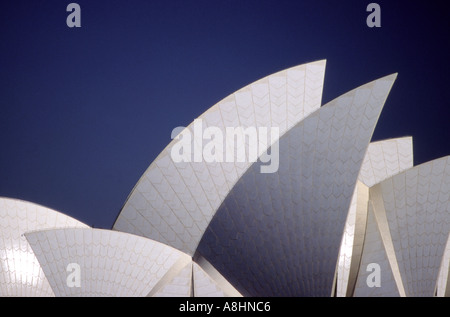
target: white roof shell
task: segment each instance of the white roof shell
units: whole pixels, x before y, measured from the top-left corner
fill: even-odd
[[[56,296],[101,296],[138,297],[147,296],[162,278],[163,280],[166,274],[170,274],[170,270],[184,266],[192,260],[189,256],[171,247],[152,240],[126,233],[100,229],[86,229],[70,228],[30,232],[25,234]],[[71,262],[80,266],[80,287],[74,287],[67,283],[70,272],[66,270]]]
[[[382,296],[391,296],[395,294],[402,296],[433,296],[436,290],[439,271],[445,269],[444,254],[450,230],[450,157],[443,157],[409,169],[383,181],[370,189],[369,213],[373,211],[374,217],[369,217],[367,225],[375,235],[379,235],[380,239],[366,239],[364,247],[355,295],[360,296],[370,296],[374,294]],[[384,263],[382,282],[382,287],[376,290],[368,289],[365,280],[368,274],[365,269],[369,263],[379,261]]]
[[[374,142],[370,143],[368,150],[364,159],[358,180],[370,187],[413,166],[413,152],[412,137],[404,137]]]
[[[55,295],[59,297],[142,297],[146,297],[233,296],[241,296],[208,262],[201,258],[197,259],[198,263],[193,262],[190,256],[174,248],[150,239],[126,233],[100,229],[90,229],[68,228],[60,229],[28,232],[25,235],[41,266]],[[79,285],[75,286],[67,281],[73,279],[73,264],[78,266]]]
[[[31,248],[23,234],[29,231],[72,227],[87,228],[88,226],[68,216],[51,209],[32,203],[16,199],[6,198],[0,198],[0,296],[55,296]]]
[[[381,110],[396,77],[395,73],[364,85],[334,100],[310,115],[288,131],[279,141],[280,161],[278,173],[260,174],[259,163],[254,163],[239,180],[227,196],[212,220],[197,250],[227,278],[243,295],[258,296],[331,296],[332,287],[341,239],[348,211],[361,165]]]
[[[413,167],[412,137],[406,137],[369,143],[375,124],[396,76],[390,75],[357,88],[320,108],[325,66],[324,60],[284,70],[252,83],[227,97],[201,115],[203,129],[214,126],[224,131],[228,127],[280,127],[280,167],[276,173],[260,174],[260,162],[208,163],[174,163],[170,156],[175,140],[166,147],[145,172],[129,196],[114,225],[116,231],[93,229],[78,221],[48,208],[15,199],[0,198],[0,296],[240,296],[244,295],[257,296],[329,296],[333,290],[340,296],[449,296],[450,220],[450,156]],[[371,263],[379,264],[382,274],[382,287],[369,288],[366,282],[369,272],[365,270]],[[69,287],[67,266],[73,263],[81,266],[81,287]],[[267,143],[258,151],[259,155],[273,144]],[[194,130],[192,123],[182,133]]]
[[[412,137],[399,138],[379,141],[370,143],[362,164],[358,179],[358,183],[353,195],[347,218],[340,250],[339,260],[337,274],[336,296],[340,297],[353,295],[353,293],[361,257],[362,247],[365,235],[365,226],[367,214],[368,188],[413,166],[413,156]]]
[[[214,214],[236,182],[250,166],[252,162],[208,163],[204,161],[200,163],[174,163],[169,153],[177,140],[173,140],[152,163],[136,185],[121,211],[114,225],[113,229],[147,237],[172,246],[188,254],[193,255],[202,236]],[[218,127],[224,131],[226,127],[279,127],[280,136],[301,120],[320,107],[322,94],[325,66],[325,60],[298,66],[270,75],[247,86],[230,95],[209,109],[199,117],[203,122],[203,128],[210,126]],[[193,131],[193,123],[186,128]]]

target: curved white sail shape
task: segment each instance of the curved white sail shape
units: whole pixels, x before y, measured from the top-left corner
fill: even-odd
[[[230,190],[251,164],[251,162],[186,162],[174,163],[171,157],[171,150],[178,140],[173,140],[152,163],[136,185],[121,211],[114,225],[113,229],[147,237],[165,243],[191,255],[193,255],[204,232],[214,214]],[[203,128],[216,127],[225,133],[226,127],[279,127],[280,137],[291,127],[320,107],[324,79],[325,61],[323,60],[284,70],[257,81],[241,89],[227,97],[209,109],[199,117],[203,123]],[[193,123],[186,128],[194,132]]]
[[[357,88],[320,107],[325,60],[294,67],[263,78],[237,91],[210,108],[186,128],[174,130],[175,139],[165,148],[144,173],[129,196],[111,230],[95,229],[51,209],[19,200],[0,197],[0,296],[136,296],[140,297],[197,296],[450,296],[450,155],[413,167],[412,137],[405,137],[369,143],[385,101],[396,78],[396,74],[384,77]],[[279,133],[257,140],[257,157],[249,158],[254,146],[251,134],[244,138],[245,142],[214,149],[218,155],[245,149],[245,161],[217,161],[211,162],[204,157],[203,145],[210,146],[207,131],[227,135],[228,128],[239,128],[257,131],[279,129]],[[265,150],[278,152],[277,169],[263,173]],[[189,140],[193,162],[185,155],[179,164],[173,155],[180,147],[180,140]],[[200,157],[194,153],[200,147]],[[186,137],[194,135],[193,142]]]
[[[360,262],[366,226],[368,195],[368,188],[413,166],[412,137],[404,137],[370,143],[359,174],[358,181],[352,200],[347,218],[340,250],[339,260],[337,274],[337,284],[336,295],[339,297],[352,296],[354,290]]]
[[[15,199],[7,198],[0,198],[0,296],[55,296],[31,248],[23,234],[29,231],[72,227],[87,228],[88,226],[70,217],[51,209],[32,203]]]
[[[374,217],[368,222],[368,226],[374,227],[381,239],[366,239],[355,294],[357,296],[370,296],[374,291],[381,296],[388,296],[396,292],[401,296],[410,296],[414,297],[423,296],[429,297],[434,295],[439,274],[450,229],[449,215],[450,207],[450,157],[444,157],[414,167],[385,180],[369,189],[369,209],[373,210]],[[376,290],[368,289],[365,280],[368,274],[364,270],[371,261],[382,261],[388,264],[385,268],[380,289]],[[393,275],[393,279],[389,279],[389,275]]]
[[[173,269],[182,268],[192,260],[189,256],[171,247],[152,240],[126,233],[100,229],[80,229],[70,228],[30,232],[25,234],[56,296],[95,296],[142,297],[148,295],[161,279]],[[67,284],[68,274],[67,267],[72,263],[79,265],[80,281],[79,287]]]
[[[360,171],[359,180],[367,186],[371,187],[380,182],[405,170],[413,167],[413,152],[412,137],[404,137],[374,142],[370,143]]]
[[[276,173],[260,174],[259,169],[260,162],[254,163],[240,179],[227,196],[212,220],[199,245],[198,252],[204,257],[245,296],[331,296],[332,288],[340,244],[348,211],[361,165],[375,126],[388,94],[396,78],[394,74],[359,87],[328,103],[293,127],[279,139],[280,167]]]

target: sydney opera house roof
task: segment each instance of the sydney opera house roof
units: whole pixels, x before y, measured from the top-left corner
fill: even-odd
[[[322,60],[290,68],[263,78],[237,91],[210,108],[188,126],[178,132],[140,178],[124,204],[111,230],[95,229],[56,211],[31,203],[9,198],[0,198],[0,296],[292,296],[346,297],[393,296],[450,296],[450,156],[413,166],[413,137],[401,137],[371,143],[372,135],[385,102],[396,78],[393,74],[365,84],[323,105],[321,101],[326,62]],[[245,159],[237,160],[174,160],[172,155],[181,140],[190,140],[194,150],[205,145],[187,137],[193,134],[204,134],[209,128],[224,133],[230,128],[277,128],[278,134],[268,140],[258,139],[257,160],[250,159],[251,137],[223,149],[237,153],[244,146]],[[275,169],[268,170],[266,157],[277,152]]]

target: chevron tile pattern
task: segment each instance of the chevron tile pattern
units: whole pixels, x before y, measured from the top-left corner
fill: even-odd
[[[189,261],[188,256],[171,247],[152,240],[129,234],[109,230],[69,228],[42,231],[34,231],[25,234],[47,278],[55,296],[106,296],[127,297],[146,296],[156,284],[182,256]],[[71,262],[80,265],[81,283],[80,287],[70,287],[67,283],[68,274],[67,267]]]
[[[0,198],[0,296],[116,296],[125,297],[322,296],[390,297],[421,296],[450,296],[450,155],[414,167],[412,137],[404,137],[369,143],[388,94],[396,78],[396,74],[386,76],[355,89],[320,107],[324,80],[325,60],[290,68],[263,78],[233,93],[209,109],[180,132],[150,165],[131,192],[111,230],[95,229],[51,209],[15,199]],[[225,161],[207,162],[203,156],[204,132],[213,129],[226,136],[227,128],[279,128],[279,135],[259,138],[257,151],[258,161],[250,160],[250,151],[255,149],[249,137],[242,143],[227,144],[216,152]],[[171,151],[179,149],[179,139],[188,140],[193,150],[192,161],[178,163]],[[279,149],[278,171],[262,173],[264,151]],[[225,152],[237,155],[243,149],[245,161],[227,162]],[[80,285],[71,285],[72,265],[78,267]],[[375,275],[380,283],[368,283]]]
[[[220,207],[204,235],[198,249],[200,253],[244,295],[257,296],[331,296],[332,287],[341,237],[358,174],[377,119],[396,76],[391,75],[358,88],[336,99],[318,110],[296,125],[280,138],[280,167],[277,173],[259,174],[259,163],[254,163],[232,189]]]
[[[391,178],[379,184],[382,194],[390,230],[400,271],[407,296],[433,296],[435,289],[439,270],[450,230],[450,157],[446,157],[434,160],[410,169]]]
[[[72,227],[77,227],[86,228],[88,226],[70,217],[48,208],[36,204],[15,199],[5,198],[0,198],[0,296],[19,296],[23,297],[36,296],[55,296],[31,248],[23,234],[28,231]]]
[[[358,181],[370,187],[413,166],[412,137],[407,137],[375,142],[370,143],[362,164],[358,179]],[[358,198],[358,194],[355,188],[345,226],[344,233],[340,249],[337,278],[337,296],[340,297],[348,296],[353,292],[349,289],[354,287],[348,284],[352,263],[356,266],[360,261],[361,252],[354,253],[354,247],[362,245],[364,238],[364,229],[355,239],[356,213],[356,202]]]
[[[412,137],[407,137],[403,138],[398,138],[370,143],[368,150],[363,162],[359,176],[359,180],[370,187],[413,166]]]
[[[380,195],[381,203],[374,209],[382,218],[369,217],[367,225],[367,232],[355,296],[392,296],[396,295],[417,297],[422,296],[429,297],[435,295],[435,289],[439,290],[439,296],[444,296],[447,287],[448,271],[448,252],[446,248],[450,230],[450,221],[449,217],[450,207],[450,157],[444,157],[408,169],[379,183],[370,189],[370,202],[375,201],[375,195]],[[369,263],[383,263],[382,271],[384,276],[381,288],[369,290],[364,280],[365,275],[363,271]],[[394,279],[389,272],[398,274],[399,280],[394,283]],[[376,239],[370,238],[374,231],[379,235]],[[384,216],[386,223],[380,221]]]
[[[247,158],[246,162],[225,162],[221,163],[193,162],[174,163],[170,155],[175,139],[166,148],[155,160],[141,178],[127,201],[114,225],[113,229],[147,237],[167,244],[189,254],[193,255],[201,238],[213,215],[241,175],[247,170],[251,163]],[[204,129],[208,127],[218,127],[225,133],[225,127],[278,127],[281,135],[298,122],[320,107],[324,77],[325,61],[320,61],[295,67],[271,75],[245,87],[224,99],[201,115]],[[261,154],[270,144],[264,144],[260,149]],[[193,124],[185,128],[195,133]],[[245,145],[248,149],[248,140]]]

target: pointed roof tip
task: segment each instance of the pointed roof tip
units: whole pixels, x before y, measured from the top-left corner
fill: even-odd
[[[309,62],[307,62],[293,66],[284,70],[285,71],[293,69],[302,68],[311,65],[315,65],[325,67],[326,65],[326,59],[320,59],[322,60],[317,60]]]
[[[374,83],[380,81],[389,81],[394,82],[396,79],[398,75],[398,73],[391,73],[393,74],[386,75],[373,80],[372,81],[367,83],[367,84]]]
[[[379,142],[395,141],[402,140],[412,140],[413,138],[412,136],[408,135],[404,136],[396,137],[382,139],[376,140],[370,142],[371,144]]]
[[[312,64],[320,65],[321,66],[325,69],[326,67],[327,61],[326,59],[322,59],[311,63]]]
[[[318,60],[314,60],[310,62],[304,63],[304,65],[311,64],[322,64],[326,63],[327,59],[320,59]]]
[[[414,139],[412,135],[407,135],[405,136],[395,138],[398,140],[406,140],[410,142],[412,146],[413,142]]]
[[[357,88],[359,88],[368,85],[370,86],[371,85],[378,83],[384,82],[388,82],[391,87],[392,88],[397,78],[398,73],[393,73],[388,75],[387,75],[376,79]]]
[[[390,87],[391,90],[394,85],[396,81],[398,74],[399,73],[393,73],[391,74],[386,76],[380,79],[386,81],[387,81]]]
[[[313,65],[311,64],[321,65],[325,66],[327,61],[326,59],[322,59],[320,60],[313,61],[311,62],[303,64],[306,65]]]
[[[388,79],[394,81],[395,81],[398,75],[398,72],[394,72],[396,73],[393,73],[382,78],[384,79]]]

